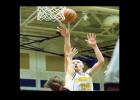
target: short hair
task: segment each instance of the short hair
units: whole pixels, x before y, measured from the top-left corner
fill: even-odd
[[[63,87],[64,85],[64,81],[61,77],[57,76],[53,76],[55,77],[52,77],[49,79],[47,81],[44,85],[45,88],[51,88],[51,89],[56,91],[60,89],[60,87]]]

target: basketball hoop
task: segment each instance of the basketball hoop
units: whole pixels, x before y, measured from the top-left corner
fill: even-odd
[[[66,7],[64,6],[54,6],[56,7],[52,6],[38,6],[37,9],[37,20],[41,21],[46,20],[44,21],[58,22],[60,25],[61,26],[65,28],[66,28],[66,25],[61,22],[64,21],[66,19],[64,13],[66,9]],[[81,20],[77,22],[72,28],[71,30],[70,27],[70,23],[68,23],[68,28],[70,31],[71,32],[75,27],[79,25],[80,21],[84,18],[83,17],[80,19]]]
[[[64,11],[63,10],[67,8],[65,7],[60,6],[62,7],[58,6],[60,7],[54,7],[50,6],[46,7],[48,6],[38,6],[37,9],[37,20],[43,21],[41,20],[56,22],[56,20],[59,24],[63,25],[61,21],[64,20],[65,20]]]

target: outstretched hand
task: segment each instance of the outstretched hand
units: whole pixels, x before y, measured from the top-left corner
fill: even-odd
[[[60,34],[64,37],[68,37],[70,33],[68,29],[61,26],[59,26],[58,28],[57,26],[57,31],[61,33]]]
[[[73,58],[78,52],[79,51],[75,48],[71,48],[70,52],[66,54],[68,55],[66,56],[70,56],[68,57]]]
[[[88,44],[88,45],[92,47],[96,46],[96,35],[92,33],[88,33],[87,35],[87,39],[85,40]]]

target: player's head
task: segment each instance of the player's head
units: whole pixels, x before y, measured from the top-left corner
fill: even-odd
[[[82,61],[77,59],[73,59],[75,60],[72,60],[72,65],[74,68],[74,69],[76,72],[83,71],[84,65]]]
[[[57,76],[55,76],[51,78],[44,84],[45,89],[46,88],[50,88],[54,91],[59,91],[64,85],[64,80],[61,78]]]

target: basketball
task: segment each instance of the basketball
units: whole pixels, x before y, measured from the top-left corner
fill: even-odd
[[[63,23],[67,24],[68,23],[72,23],[76,20],[77,16],[77,13],[72,9],[66,8],[64,11],[65,20],[62,20]]]

